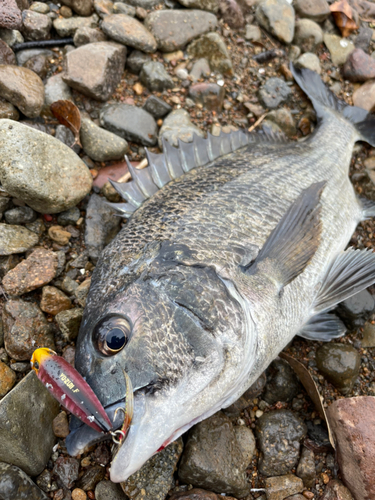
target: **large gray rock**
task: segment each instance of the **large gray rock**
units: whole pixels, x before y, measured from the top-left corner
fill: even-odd
[[[97,42],[82,46],[68,53],[66,57],[66,72],[63,78],[68,85],[88,96],[101,101],[106,101],[113,92],[120,81],[125,66],[126,54],[126,48],[122,45],[111,42]]]
[[[30,10],[24,10],[22,14],[23,23],[23,27],[22,32],[27,40],[42,40],[47,38],[51,29],[52,25],[52,21],[47,15]]]
[[[108,104],[102,108],[100,116],[100,122],[102,126],[127,140],[136,142],[146,146],[152,146],[156,144],[157,140],[157,126],[153,117],[143,109],[138,107],[126,104]]]
[[[129,146],[126,140],[98,126],[88,118],[82,118],[81,125],[80,136],[83,149],[88,156],[95,161],[104,162],[112,160],[121,159],[128,150]]]
[[[159,147],[162,148],[162,136],[171,144],[178,147],[178,138],[185,142],[192,142],[195,133],[199,136],[204,137],[204,133],[196,126],[191,122],[189,114],[185,109],[178,109],[171,112],[165,119],[159,133]]]
[[[77,29],[85,27],[93,28],[97,27],[99,19],[96,13],[89,17],[82,17],[60,18],[53,20],[53,25],[55,29],[60,37],[66,37],[73,36],[77,30]]]
[[[21,226],[15,226],[7,224],[0,224],[0,256],[4,256],[19,253],[25,252],[33,247],[37,244],[39,239],[38,235]]]
[[[293,40],[295,20],[295,13],[293,8],[287,0],[261,0],[256,11],[256,18],[259,24],[283,43],[288,44]]]
[[[149,13],[145,21],[145,25],[151,32],[157,41],[158,49],[164,52],[171,52],[185,47],[190,41],[206,32],[214,30],[217,25],[217,19],[215,15],[210,13],[198,10],[160,10]]]
[[[42,213],[59,213],[78,204],[91,189],[92,183],[92,177],[87,167],[75,153],[61,142],[51,136],[32,128],[6,119],[0,121],[0,147],[2,153],[0,160],[0,180],[4,189],[13,196],[24,201],[35,210]]]
[[[118,42],[142,51],[148,53],[156,52],[157,44],[155,38],[142,23],[132,17],[125,14],[114,14],[106,16],[103,20],[101,28],[108,37]]]
[[[36,374],[32,371],[15,386],[0,402],[0,461],[20,467],[23,471],[32,476],[40,474],[44,468],[51,454],[55,439],[52,429],[52,423],[59,411],[59,404],[37,378]]]
[[[40,114],[44,101],[44,86],[42,81],[38,75],[32,71],[26,68],[8,65],[0,65],[0,96],[13,104],[24,114],[30,118],[35,118]]]
[[[48,500],[47,495],[31,480],[29,476],[18,467],[2,462],[0,465],[0,499],[9,500]]]

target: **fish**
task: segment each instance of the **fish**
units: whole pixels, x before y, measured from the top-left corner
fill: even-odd
[[[130,163],[131,183],[112,183],[125,201],[111,206],[128,221],[118,235],[103,251],[94,271],[76,347],[75,366],[89,384],[112,420],[117,408],[125,406],[126,390],[123,372],[130,378],[133,389],[133,418],[126,438],[111,461],[110,480],[122,483],[150,458],[197,423],[232,404],[249,388],[296,335],[312,340],[328,341],[345,334],[345,325],[331,311],[338,303],[375,283],[375,253],[347,247],[358,222],[375,215],[375,203],[357,196],[348,175],[354,143],[364,140],[375,147],[375,119],[363,109],[351,106],[340,100],[325,86],[319,75],[309,70],[290,66],[294,79],[310,99],[316,111],[318,122],[313,134],[299,141],[289,141],[279,134],[241,131],[204,138],[196,136],[191,144],[179,141],[178,148],[164,141],[162,154],[147,152],[148,168],[137,171]],[[74,418],[66,442],[68,452],[74,456],[103,437]],[[119,411],[113,423],[114,428],[122,426]]]

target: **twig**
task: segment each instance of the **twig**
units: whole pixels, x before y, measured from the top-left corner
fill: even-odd
[[[249,127],[248,132],[252,132],[264,119],[266,117],[267,113],[264,114],[259,118],[258,119],[253,125]]]

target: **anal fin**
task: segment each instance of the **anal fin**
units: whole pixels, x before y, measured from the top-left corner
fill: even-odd
[[[311,318],[302,328],[298,333],[298,335],[308,340],[321,341],[328,341],[343,336],[347,330],[343,322],[334,314],[322,313]]]

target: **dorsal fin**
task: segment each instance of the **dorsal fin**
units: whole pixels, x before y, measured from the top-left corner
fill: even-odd
[[[220,157],[252,144],[266,143],[273,144],[286,142],[285,135],[261,131],[249,134],[246,130],[239,130],[228,133],[221,132],[219,136],[214,136],[209,133],[207,139],[194,134],[193,141],[187,144],[179,139],[179,148],[174,147],[163,138],[163,154],[152,153],[145,148],[148,165],[145,169],[137,169],[131,165],[129,159],[125,157],[132,180],[125,183],[120,183],[110,180],[111,184],[127,203],[108,203],[120,216],[129,217],[145,200],[149,198],[165,185],[171,181],[180,177],[194,168],[200,167],[208,164]]]

